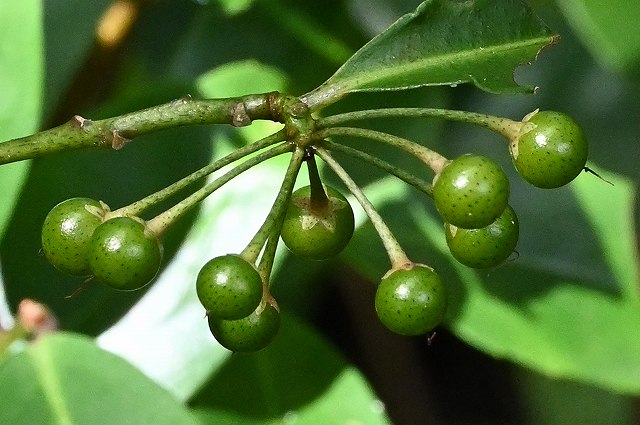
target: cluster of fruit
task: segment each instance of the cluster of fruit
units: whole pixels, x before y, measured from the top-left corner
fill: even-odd
[[[313,260],[326,259],[339,253],[348,243],[354,233],[354,215],[348,200],[336,189],[322,184],[314,159],[318,155],[338,174],[368,214],[382,239],[391,261],[391,268],[382,279],[376,293],[375,308],[382,323],[391,330],[402,335],[417,335],[429,332],[441,322],[446,312],[447,292],[444,283],[431,267],[410,261],[362,192],[335,162],[327,151],[333,146],[319,123],[309,115],[305,137],[286,137],[278,153],[293,152],[291,163],[281,190],[265,223],[244,251],[213,258],[203,266],[196,279],[196,293],[207,313],[209,328],[219,343],[233,351],[254,351],[265,347],[275,336],[280,325],[279,308],[269,291],[269,277],[278,240],[282,240],[293,254]],[[75,276],[91,276],[117,290],[136,290],[151,282],[160,268],[162,257],[161,235],[168,224],[155,219],[146,222],[125,208],[112,212],[104,203],[86,198],[73,198],[56,205],[46,217],[42,231],[42,246],[47,259],[59,270]],[[468,153],[450,161],[432,152],[428,165],[436,172],[432,184],[419,186],[432,198],[443,220],[447,244],[453,256],[461,263],[474,268],[491,268],[503,263],[514,251],[518,238],[518,218],[509,204],[509,181],[502,169],[489,158]],[[585,167],[588,147],[581,130],[572,119],[562,113],[536,111],[518,122],[500,119],[509,124],[510,130],[500,132],[509,138],[509,150],[517,171],[526,180],[540,188],[559,188],[574,179]],[[302,162],[308,164],[310,185],[293,192],[292,188]],[[379,160],[371,161],[415,185],[415,178]],[[215,187],[218,187],[238,174],[234,174]]]

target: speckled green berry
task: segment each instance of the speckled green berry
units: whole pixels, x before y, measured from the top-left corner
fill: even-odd
[[[520,175],[527,181],[538,188],[556,188],[571,182],[584,168],[588,154],[588,145],[583,131],[573,119],[565,114],[553,111],[544,111],[531,114],[523,120],[524,124],[520,136],[510,142],[510,153],[515,166]]]
[[[444,222],[450,223],[460,228],[481,228],[493,222],[502,212],[507,204],[509,196],[509,180],[501,167],[488,158],[479,155],[465,154],[448,163],[434,179],[433,188],[433,197],[435,205]]]
[[[260,350],[264,348],[271,343],[277,334],[280,326],[280,315],[277,306],[274,302],[266,302],[258,307],[258,309],[246,317],[238,320],[226,320],[215,316],[209,315],[208,320],[209,327],[212,334],[220,344],[229,350],[235,352],[252,352]]]
[[[263,293],[263,285],[261,277],[254,266],[238,255],[230,254],[214,258],[207,262],[199,272],[196,282],[196,290],[199,300],[210,316],[214,316],[221,319],[233,320],[244,318],[253,312],[259,306]]]
[[[508,204],[502,214],[492,223],[484,228],[476,229],[462,229],[447,223],[445,225],[446,240],[451,253],[460,263],[473,268],[489,268],[497,266],[504,262],[513,252],[517,244],[519,233],[519,224],[515,211]]]
[[[50,263],[60,271],[76,276],[86,276],[91,274],[87,253],[89,249],[90,241],[94,231],[102,222],[101,215],[106,211],[106,206],[95,200],[89,198],[79,197],[66,200],[56,205],[47,215],[43,224],[41,236],[42,248],[45,256]]]
[[[389,330],[402,335],[418,335],[426,333],[434,329],[442,320],[446,312],[447,300],[446,288],[437,273],[427,266],[413,264],[405,268],[392,271],[384,277],[377,289],[375,297],[375,309],[380,320]]]
[[[149,232],[141,220],[130,217],[116,217],[106,221],[96,228],[92,237],[88,254],[91,271],[96,278],[112,288],[127,291],[139,289],[150,283],[157,273],[160,267],[162,258],[162,246],[158,238]]]
[[[282,240],[293,254],[309,259],[322,260],[336,255],[343,250],[350,240],[354,231],[354,216],[352,208],[346,198],[337,190],[325,185],[325,190],[328,200],[327,205],[321,209],[313,209],[311,201],[311,186],[306,186],[297,190],[292,194],[282,228],[281,233]]]

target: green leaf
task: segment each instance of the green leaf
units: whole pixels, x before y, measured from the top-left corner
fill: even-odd
[[[59,333],[45,336],[22,352],[8,357],[0,365],[0,397],[3,401],[3,407],[0,411],[0,424],[50,424],[55,425],[88,424],[160,424],[193,425],[197,423],[186,408],[124,360],[97,347],[91,339],[74,334]]]
[[[22,2],[0,2],[0,91],[2,98],[0,105],[0,141],[16,138],[30,133],[36,130],[40,122],[44,73],[43,62],[42,3],[35,0],[29,0]],[[20,190],[22,182],[28,170],[28,162],[24,162],[0,167],[0,230],[1,237]]]
[[[371,425],[388,424],[383,405],[372,392],[362,375],[312,330],[292,316],[284,314],[282,318],[282,329],[272,344],[260,352],[249,354],[234,354],[192,401],[202,418],[210,418],[206,423],[227,424],[270,424],[293,423],[302,425],[359,423]]]
[[[540,49],[554,41],[554,37],[546,26],[520,0],[506,0],[502,1],[482,0],[463,2],[448,0],[429,0],[421,4],[415,12],[404,15],[384,32],[373,39],[357,52],[328,80],[315,90],[303,96],[302,100],[315,109],[319,109],[352,92],[407,89],[417,87],[448,84],[453,85],[470,82],[482,89],[494,93],[530,92],[534,88],[518,86],[513,79],[513,70],[517,66],[534,60]]]
[[[625,70],[631,70],[640,63],[640,34],[637,24],[640,20],[640,2],[623,0],[612,0],[605,2],[597,0],[565,0],[557,2],[558,7],[562,10],[567,20],[592,54],[602,62],[620,71]]]

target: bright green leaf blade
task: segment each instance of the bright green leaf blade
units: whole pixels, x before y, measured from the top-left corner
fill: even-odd
[[[604,2],[597,0],[564,0],[557,2],[558,7],[562,10],[568,21],[583,41],[585,45],[595,57],[617,70],[631,69],[640,63],[640,31],[638,31],[638,22],[640,22],[640,1],[612,0]]]
[[[160,424],[193,425],[197,423],[186,408],[124,360],[97,347],[91,339],[73,334],[60,333],[46,336],[23,352],[9,357],[0,364],[0,399],[4,402],[0,412],[0,424],[50,424],[57,425]]]
[[[384,411],[384,406],[377,398],[359,372],[348,364],[340,355],[311,329],[299,322],[295,317],[285,314],[282,318],[282,329],[272,344],[260,352],[248,354],[235,354],[191,402],[199,410],[201,417],[210,419],[204,423],[229,424],[271,424],[294,423],[300,425],[333,424],[353,424],[381,425],[389,423]]]
[[[36,0],[29,0],[21,2],[0,2],[0,94],[0,142],[28,134],[36,130],[40,121],[44,72],[43,63],[42,4]],[[1,236],[21,186],[22,181],[28,169],[28,163],[24,162],[0,167],[0,236]]]
[[[448,0],[429,0],[421,4],[416,11],[403,16],[384,32],[373,39],[357,52],[325,83],[301,98],[313,108],[317,109],[334,102],[348,93],[363,91],[396,90],[433,85],[451,85],[470,82],[482,89],[494,93],[532,92],[532,87],[519,86],[513,79],[513,71],[517,66],[534,60],[540,49],[554,41],[554,37],[549,30],[532,12],[525,4],[518,0],[461,2]]]
[[[589,220],[592,228],[603,249],[603,254],[619,285],[622,295],[629,300],[640,301],[640,255],[637,248],[633,222],[633,212],[636,207],[635,202],[638,187],[628,179],[602,170],[600,174],[615,186],[612,186],[594,177],[585,175],[575,181],[571,186],[582,209]],[[606,198],[606,202],[601,201]]]

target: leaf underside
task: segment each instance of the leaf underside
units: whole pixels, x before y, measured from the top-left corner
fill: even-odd
[[[539,51],[557,39],[550,30],[525,4],[518,0],[491,1],[483,0],[459,2],[451,0],[431,0],[423,3],[413,12],[403,16],[384,32],[373,39],[353,55],[337,72],[318,88],[301,97],[313,109],[320,109],[350,93],[368,91],[398,90],[436,85],[471,83],[484,90],[493,93],[525,93],[534,91],[534,87],[518,85],[514,80],[513,71],[520,65],[534,61]]]

